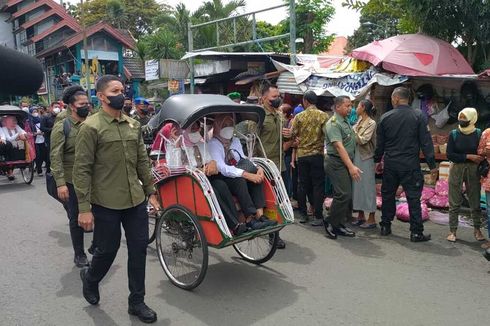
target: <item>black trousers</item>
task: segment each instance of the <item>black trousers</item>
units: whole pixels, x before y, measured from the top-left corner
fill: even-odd
[[[298,188],[298,202],[300,211],[305,217],[307,213],[306,199],[308,198],[315,210],[315,215],[316,219],[323,219],[323,207],[325,187],[325,182],[324,159],[323,155],[312,155],[298,158],[299,187]]]
[[[39,144],[37,143],[35,144],[36,152],[36,169],[38,174],[42,173],[42,166],[43,162],[46,162],[47,164],[47,148],[44,142]]]
[[[299,180],[298,171],[298,167],[291,169],[292,187],[292,198],[296,200],[298,200],[298,188]]]
[[[238,213],[231,193],[226,183],[223,179],[215,177],[210,177],[210,181],[225,219],[227,224],[229,228],[233,230],[237,226],[238,222]]]
[[[333,199],[329,213],[328,222],[334,227],[339,227],[352,219],[352,209],[353,205],[352,200],[352,181],[347,168],[340,157],[328,156],[325,162],[325,170],[328,177],[331,181],[333,189]]]
[[[84,254],[84,230],[78,224],[78,217],[79,213],[78,206],[78,200],[74,188],[73,184],[67,183],[66,185],[69,191],[69,201],[63,204],[67,214],[69,221],[70,234],[75,255],[80,255]]]
[[[46,173],[50,173],[51,172],[50,167],[50,162],[51,164],[50,157],[50,139],[51,138],[47,137],[45,139],[46,158]]]
[[[230,191],[237,199],[241,207],[241,209],[246,218],[256,214],[258,208],[265,208],[265,197],[263,191],[263,184],[255,184],[247,181],[241,177],[235,178],[231,178],[222,176],[222,180],[226,183]]]
[[[405,192],[409,208],[410,216],[410,231],[413,233],[422,233],[424,229],[422,221],[421,204],[420,200],[424,183],[423,175],[420,169],[409,171],[400,171],[393,169],[389,169],[385,168],[383,172],[382,193],[382,218],[381,225],[391,225],[396,213],[396,202],[395,200],[397,188],[401,185]]]
[[[0,156],[3,156],[4,160],[7,161],[12,160],[13,152],[13,147],[11,143],[7,141],[4,145],[4,143],[0,144]]]
[[[132,208],[120,210],[111,209],[96,205],[92,205],[92,211],[95,220],[94,237],[96,240],[96,248],[87,276],[88,283],[97,284],[102,280],[109,270],[115,258],[120,246],[121,236],[121,223],[124,228],[128,251],[128,261],[127,265],[128,275],[128,281],[130,294],[128,299],[130,305],[138,304],[144,302],[145,290],[145,280],[146,258],[149,235],[147,206],[147,202],[145,201],[137,206]]]

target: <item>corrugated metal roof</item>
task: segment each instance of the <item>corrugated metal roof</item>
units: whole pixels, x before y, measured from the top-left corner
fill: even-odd
[[[124,64],[124,68],[125,66],[127,70],[128,69],[131,74],[132,78],[139,79],[145,79],[145,70],[143,61],[142,61],[138,58],[129,58],[125,57],[123,60]]]
[[[288,71],[281,73],[281,74],[278,79],[276,84],[278,87],[280,92],[283,93],[295,94],[299,95],[303,95],[304,93],[299,87],[297,84],[295,79],[293,73],[292,73]]]

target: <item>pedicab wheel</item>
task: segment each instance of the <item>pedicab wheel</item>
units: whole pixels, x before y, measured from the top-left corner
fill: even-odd
[[[200,224],[195,216],[182,206],[175,205],[167,208],[162,214],[158,220],[156,227],[156,242],[159,261],[165,273],[171,282],[176,286],[183,289],[188,290],[196,288],[204,279],[208,265],[208,249],[205,235]]]
[[[154,211],[154,210],[149,207],[148,210],[148,216],[149,232],[149,236],[148,245],[150,245],[155,240],[156,236],[156,226],[158,219],[158,215],[159,213]]]
[[[27,167],[21,168],[20,169],[21,174],[25,183],[27,184],[31,184],[33,180],[34,176],[34,164],[32,161]]]
[[[237,253],[246,261],[258,265],[266,262],[272,258],[276,251],[278,242],[279,236],[278,232],[274,232],[269,234],[258,236],[249,240],[248,240],[234,244],[233,246]]]

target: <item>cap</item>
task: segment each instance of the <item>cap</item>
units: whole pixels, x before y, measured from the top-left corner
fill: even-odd
[[[241,98],[241,94],[238,92],[233,92],[231,93],[230,93],[227,95],[230,99],[235,100],[239,99]]]
[[[246,100],[246,103],[249,104],[258,104],[258,97],[256,96],[248,96]]]

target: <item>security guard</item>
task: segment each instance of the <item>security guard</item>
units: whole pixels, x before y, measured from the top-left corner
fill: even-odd
[[[328,177],[331,181],[334,195],[328,219],[324,223],[325,229],[328,237],[332,239],[336,239],[338,235],[343,236],[354,237],[355,233],[345,226],[347,220],[352,219],[352,178],[356,181],[360,180],[362,171],[357,167],[353,163],[355,147],[355,135],[347,119],[351,109],[352,104],[349,98],[345,96],[340,96],[335,98],[334,102],[335,108],[335,115],[325,124],[325,131],[327,147],[327,156],[325,162],[325,170]]]
[[[65,203],[63,205],[67,213],[69,220],[70,234],[74,251],[74,262],[77,267],[83,267],[89,265],[87,257],[84,251],[84,231],[78,224],[78,203],[73,184],[72,177],[72,173],[75,157],[75,143],[81,123],[85,120],[89,112],[87,94],[81,86],[71,86],[66,88],[63,95],[63,100],[70,108],[70,115],[61,120],[60,123],[55,123],[51,133],[51,171],[57,186],[58,198]]]
[[[86,230],[90,230],[95,223],[94,234],[96,241],[96,249],[90,267],[82,269],[80,273],[83,285],[83,295],[89,303],[95,305],[100,300],[98,285],[109,270],[115,258],[120,245],[121,235],[121,223],[125,231],[128,250],[129,307],[128,313],[139,317],[141,321],[148,323],[156,322],[157,314],[144,303],[145,285],[146,250],[148,242],[148,219],[146,197],[155,209],[160,208],[154,189],[149,162],[140,131],[140,124],[122,113],[124,102],[124,86],[116,76],[107,75],[101,77],[96,84],[97,96],[102,105],[102,110],[86,119],[80,128],[76,143],[75,163],[73,168],[74,184],[80,213],[78,219],[79,225]]]

